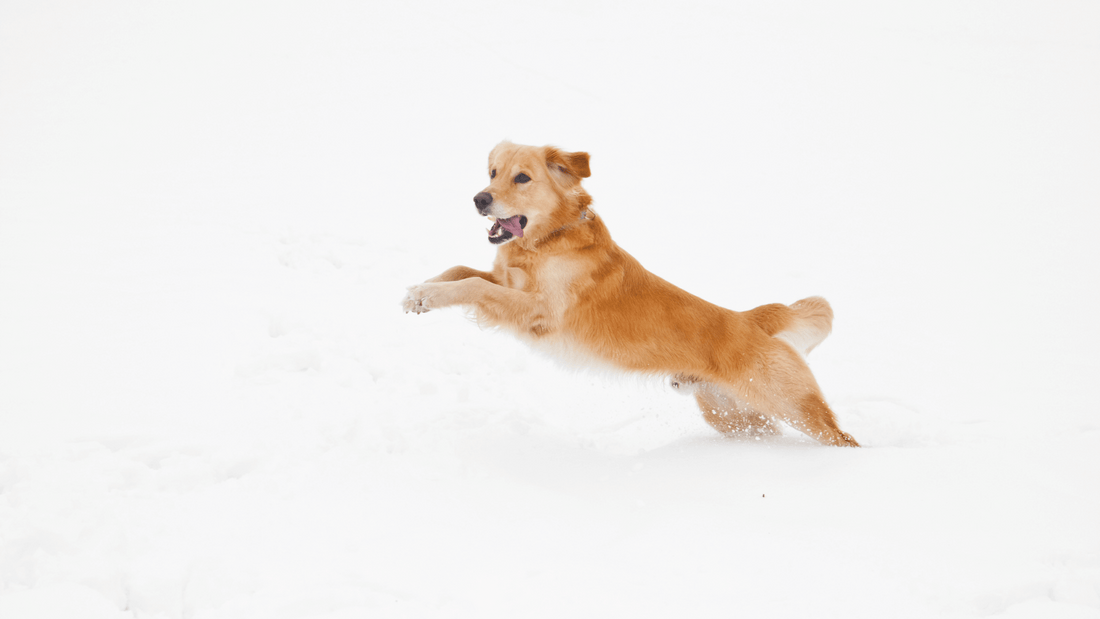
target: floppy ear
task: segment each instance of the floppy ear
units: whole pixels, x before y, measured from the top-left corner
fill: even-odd
[[[590,176],[589,159],[588,153],[582,152],[575,152],[571,153],[562,151],[554,147],[546,147],[546,163],[553,176],[567,186],[571,186]]]

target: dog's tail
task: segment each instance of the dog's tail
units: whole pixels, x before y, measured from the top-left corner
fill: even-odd
[[[769,335],[784,340],[804,356],[808,354],[828,336],[831,331],[833,315],[831,307],[824,298],[815,296],[800,300],[789,306],[778,304],[772,304],[759,307],[747,312],[749,318],[755,322]]]

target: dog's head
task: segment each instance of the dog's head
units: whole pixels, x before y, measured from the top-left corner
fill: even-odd
[[[538,239],[575,220],[578,215],[564,208],[568,196],[578,191],[581,180],[590,176],[588,153],[581,152],[568,153],[551,146],[538,147],[502,142],[489,154],[488,166],[490,184],[473,198],[478,212],[492,221],[488,240],[494,244],[503,244],[516,238]]]

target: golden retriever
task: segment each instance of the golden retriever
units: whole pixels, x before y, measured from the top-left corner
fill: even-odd
[[[827,445],[859,446],[855,439],[840,429],[803,357],[831,332],[832,309],[822,297],[809,297],[791,305],[769,304],[744,312],[727,310],[692,295],[649,272],[613,241],[602,219],[591,208],[592,199],[580,184],[590,173],[588,153],[501,142],[488,156],[489,185],[473,198],[478,212],[492,221],[488,240],[499,247],[491,272],[458,266],[409,289],[403,303],[404,311],[420,313],[449,306],[462,306],[473,311],[480,324],[506,329],[532,345],[566,361],[609,365],[623,370],[667,377],[675,389],[694,395],[706,421],[721,433],[755,436],[777,434],[781,421]]]

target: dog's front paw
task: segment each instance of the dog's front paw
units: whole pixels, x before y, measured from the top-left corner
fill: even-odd
[[[434,308],[431,295],[431,286],[427,284],[419,284],[407,287],[407,293],[402,303],[405,313],[414,312],[418,314],[427,312]]]

